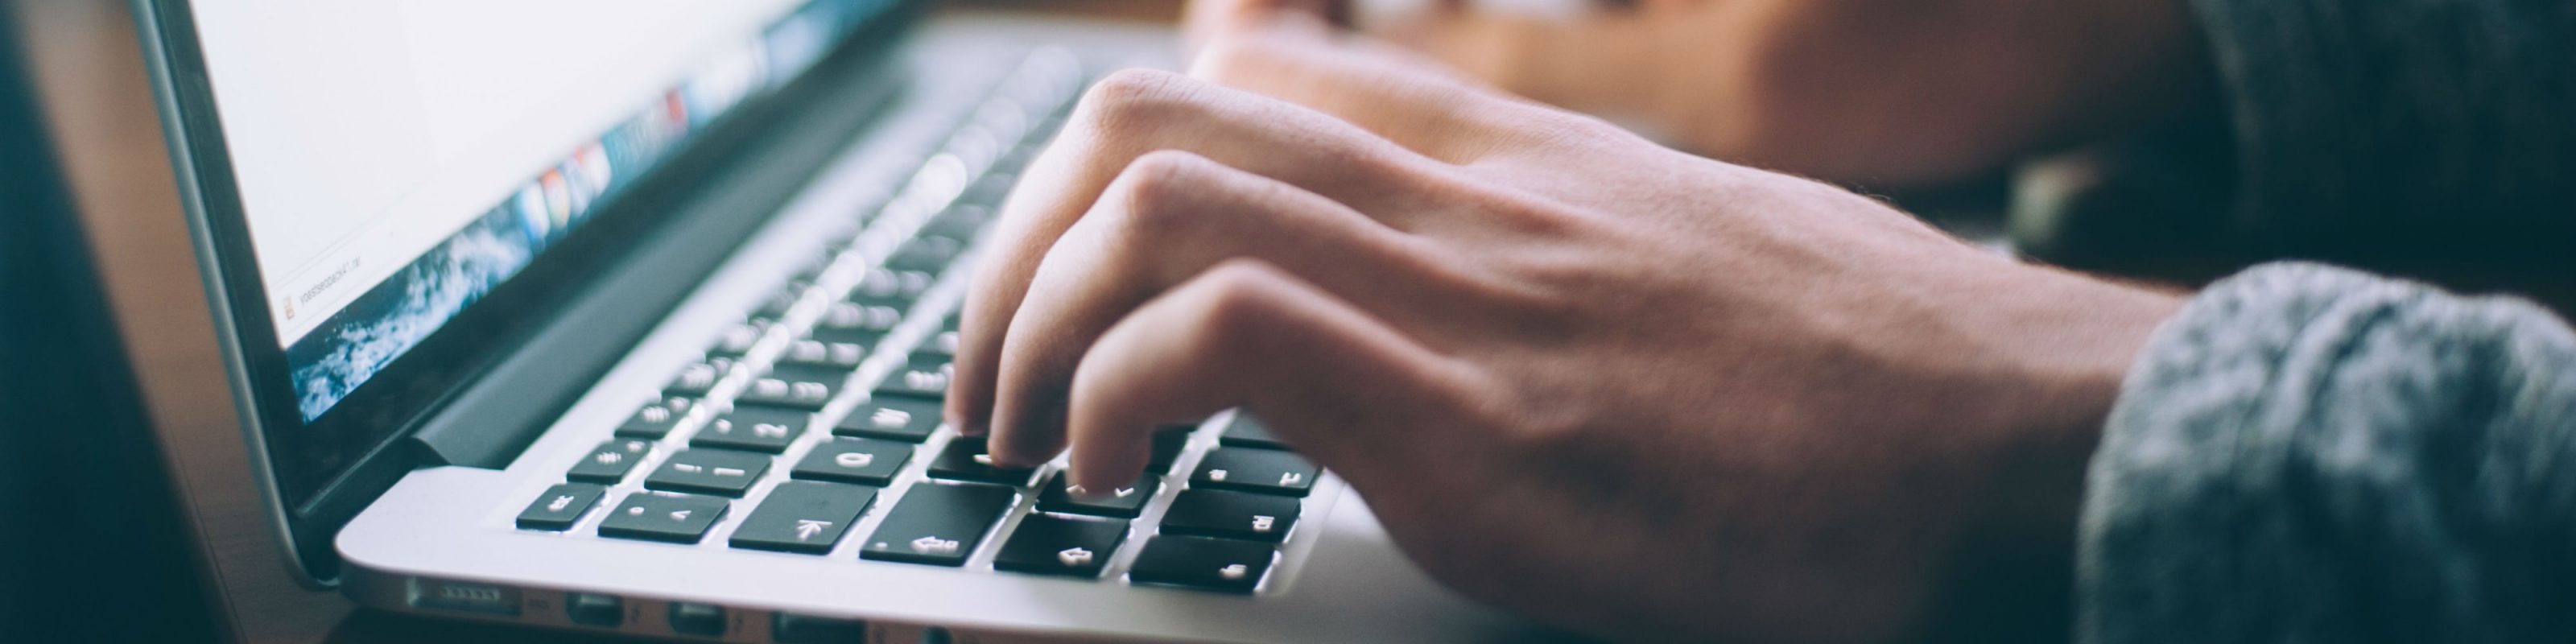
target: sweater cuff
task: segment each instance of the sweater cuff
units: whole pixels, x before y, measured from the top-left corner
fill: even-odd
[[[2454,297],[2423,286],[2310,264],[2275,264],[2255,268],[2211,286],[2156,332],[2125,381],[2091,465],[2079,533],[2076,636],[2082,642],[2479,641],[2566,641],[2576,615],[2558,604],[2576,592],[2576,400],[2576,339],[2553,315],[2521,302]]]

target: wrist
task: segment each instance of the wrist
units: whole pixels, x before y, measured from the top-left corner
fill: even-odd
[[[2035,268],[2011,287],[2012,297],[1986,300],[1994,317],[1987,321],[2009,343],[2020,382],[1991,400],[2000,413],[1981,461],[1982,492],[1937,583],[1940,604],[1933,608],[1924,634],[1940,641],[2043,641],[2063,638],[2071,615],[2072,565],[2086,475],[2111,407],[2130,368],[2156,328],[2180,309],[2185,298],[2173,293],[2110,283],[2053,269]]]

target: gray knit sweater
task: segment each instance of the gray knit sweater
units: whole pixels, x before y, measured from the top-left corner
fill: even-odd
[[[2157,332],[2124,386],[2092,465],[2080,529],[2077,638],[2085,642],[2576,642],[2576,333],[2549,312],[2514,300],[2461,298],[2418,285],[2318,265],[2289,263],[2258,267],[2212,286]],[[2576,208],[2576,47],[2576,2],[2527,0],[2195,0],[2233,104],[2243,200],[2239,230],[2265,229],[2282,240],[2306,233],[2401,240],[2419,230],[2447,231],[2415,243],[2493,242],[2562,258],[2576,253],[2576,237],[2516,238],[2519,232],[2561,230]]]

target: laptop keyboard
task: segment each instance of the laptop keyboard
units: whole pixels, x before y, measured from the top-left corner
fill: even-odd
[[[1059,466],[1014,470],[993,465],[981,438],[961,437],[940,421],[957,344],[956,289],[971,249],[1024,164],[1057,130],[1084,81],[1078,62],[1060,52],[1040,53],[1007,78],[889,206],[734,324],[712,337],[702,359],[674,373],[658,400],[639,409],[596,448],[561,470],[561,480],[524,505],[514,525],[521,530],[698,545],[720,540],[726,548],[963,569],[989,551],[973,573],[1036,575],[1247,594],[1261,589],[1321,472],[1241,413],[1156,431],[1148,470],[1132,484],[1093,495],[1068,489]],[[871,235],[908,227],[879,262],[863,257]],[[906,205],[929,216],[902,216]]]

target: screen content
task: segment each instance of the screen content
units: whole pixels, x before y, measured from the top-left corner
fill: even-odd
[[[291,371],[298,410],[309,423],[579,226],[594,209],[730,108],[799,74],[882,0],[459,0],[260,0],[245,2],[192,2],[191,6],[270,314]]]

